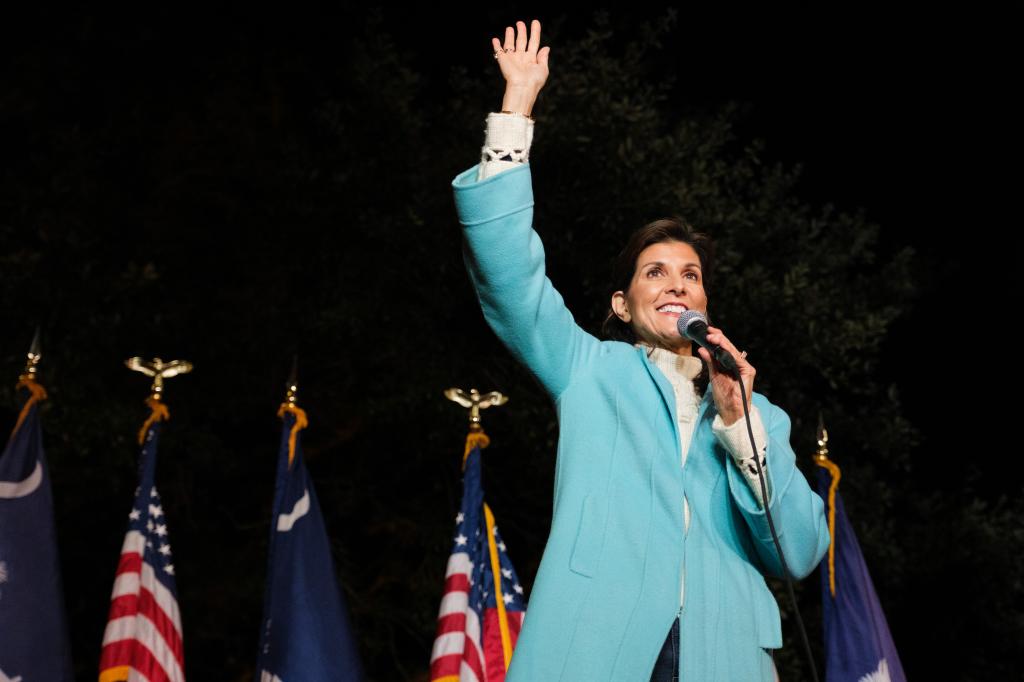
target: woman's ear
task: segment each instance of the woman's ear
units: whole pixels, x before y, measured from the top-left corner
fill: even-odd
[[[628,323],[631,321],[631,315],[628,309],[624,292],[622,291],[617,291],[612,294],[611,301],[611,307],[614,312],[623,322]]]

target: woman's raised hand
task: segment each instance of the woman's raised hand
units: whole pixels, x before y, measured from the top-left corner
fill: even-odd
[[[504,44],[496,37],[492,38],[492,45],[503,76],[507,82],[501,110],[530,115],[538,94],[547,80],[549,47],[540,48],[541,23],[533,19],[528,37],[526,24],[522,21],[518,21],[514,30],[510,25],[505,31]]]

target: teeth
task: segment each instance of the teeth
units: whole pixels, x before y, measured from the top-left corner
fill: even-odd
[[[658,309],[661,312],[671,312],[682,313],[687,309],[683,306],[679,305],[670,305],[672,304],[663,306]]]

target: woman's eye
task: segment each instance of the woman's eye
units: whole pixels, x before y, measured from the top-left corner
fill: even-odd
[[[652,268],[652,269],[648,271],[647,275],[650,276],[661,273],[661,270],[658,268]]]
[[[699,280],[699,276],[694,272],[689,272],[684,276],[691,277],[692,277],[694,281],[695,281]]]

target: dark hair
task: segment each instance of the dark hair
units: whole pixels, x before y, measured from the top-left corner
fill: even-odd
[[[612,291],[622,291],[627,292],[635,274],[636,264],[641,253],[648,247],[654,244],[675,241],[685,243],[693,248],[700,260],[705,293],[709,292],[713,277],[714,246],[711,237],[707,234],[696,230],[682,218],[670,217],[656,220],[645,225],[633,233],[613,263],[612,274]],[[631,325],[621,320],[610,306],[602,327],[602,333],[607,338],[632,344],[638,341]],[[706,366],[696,382],[702,392],[706,386],[708,371]]]

